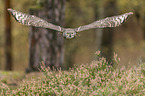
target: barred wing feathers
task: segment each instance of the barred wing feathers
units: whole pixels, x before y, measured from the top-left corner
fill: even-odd
[[[16,20],[17,21],[22,24],[25,25],[38,27],[49,28],[54,30],[61,31],[62,27],[55,25],[52,24],[47,22],[47,21],[44,20],[33,15],[26,14],[12,9],[8,9],[8,10]]]
[[[121,15],[110,17],[108,17],[104,19],[98,20],[90,24],[83,26],[81,26],[77,28],[74,29],[79,31],[77,32],[90,29],[94,28],[98,28],[111,27],[116,27],[120,25],[126,20],[129,15],[134,14],[131,12],[127,13]]]
[[[98,28],[111,27],[116,27],[120,25],[126,20],[129,15],[134,14],[131,12],[116,16],[108,17],[107,18],[98,20],[92,23],[87,25],[81,26],[77,28],[71,29],[73,28],[64,28],[50,23],[40,18],[33,15],[26,14],[12,9],[8,9],[8,10],[17,21],[22,24],[32,26],[38,27],[49,28],[54,30],[61,31],[63,34],[63,36],[70,39],[75,37],[76,36],[76,32],[82,31],[94,28]]]

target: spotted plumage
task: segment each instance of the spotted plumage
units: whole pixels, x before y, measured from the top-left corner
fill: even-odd
[[[17,21],[22,24],[30,26],[40,27],[47,28],[55,30],[59,32],[62,32],[64,37],[68,38],[70,39],[75,37],[77,32],[78,32],[94,28],[98,28],[111,27],[116,27],[120,25],[126,20],[129,15],[134,14],[131,12],[120,15],[111,17],[108,17],[104,19],[98,20],[90,24],[78,27],[79,28],[64,28],[60,26],[55,25],[51,23],[49,23],[46,21],[40,18],[33,15],[26,14],[12,9],[8,9],[8,10],[16,20]]]

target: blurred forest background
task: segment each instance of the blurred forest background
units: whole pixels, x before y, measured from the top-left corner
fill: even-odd
[[[65,48],[64,61],[64,67],[67,68],[73,66],[73,64],[79,65],[82,64],[87,64],[92,62],[92,61],[97,59],[95,52],[100,49],[102,53],[109,49],[105,48],[107,47],[101,47],[99,43],[101,43],[104,41],[98,41],[101,39],[99,39],[102,34],[99,32],[106,32],[107,36],[103,36],[102,38],[110,40],[109,42],[111,46],[109,44],[109,48],[111,48],[112,52],[113,52],[117,53],[121,60],[119,64],[119,66],[128,66],[128,64],[130,64],[129,66],[132,66],[145,61],[145,41],[144,43],[145,37],[145,1],[143,0],[84,0],[66,0],[65,7],[65,15],[64,26],[62,27],[69,27],[73,28],[87,24],[88,24],[98,19],[105,18],[103,17],[118,15],[132,11],[134,14],[128,18],[127,22],[126,22],[119,27],[115,28],[94,29],[85,31],[79,33],[80,36],[78,36],[75,38],[70,40],[66,39],[65,38],[64,44]],[[29,61],[29,28],[28,26],[24,26],[18,23],[13,19],[11,19],[12,21],[12,46],[13,66],[13,70],[17,70],[19,71],[24,70],[28,67]],[[5,19],[4,10],[4,4],[5,0],[0,0],[0,20],[1,24],[0,29],[0,70],[4,70],[5,68],[5,46],[4,48],[5,42],[5,24],[4,17]],[[39,5],[43,0],[11,0],[11,7],[16,10],[26,13],[28,13],[30,8],[35,5]],[[109,7],[111,7],[110,10],[109,9],[108,11]]]

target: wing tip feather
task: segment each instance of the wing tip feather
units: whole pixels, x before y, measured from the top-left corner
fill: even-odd
[[[7,8],[8,11],[12,11],[12,9],[11,8]]]
[[[125,14],[129,15],[132,15],[134,13],[132,12],[129,12]]]
[[[134,12],[129,12],[130,15],[134,14],[132,13]]]

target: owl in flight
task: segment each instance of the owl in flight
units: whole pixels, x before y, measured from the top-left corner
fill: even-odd
[[[16,20],[18,22],[25,25],[33,26],[38,27],[47,28],[55,30],[59,32],[62,32],[63,36],[69,39],[74,38],[76,35],[76,33],[82,31],[94,28],[98,28],[111,27],[116,27],[120,25],[126,20],[129,15],[134,14],[131,12],[120,15],[111,17],[109,17],[95,21],[92,23],[87,25],[81,26],[77,28],[64,28],[60,26],[55,25],[44,20],[40,18],[33,15],[26,14],[12,9],[8,9],[8,10]]]

